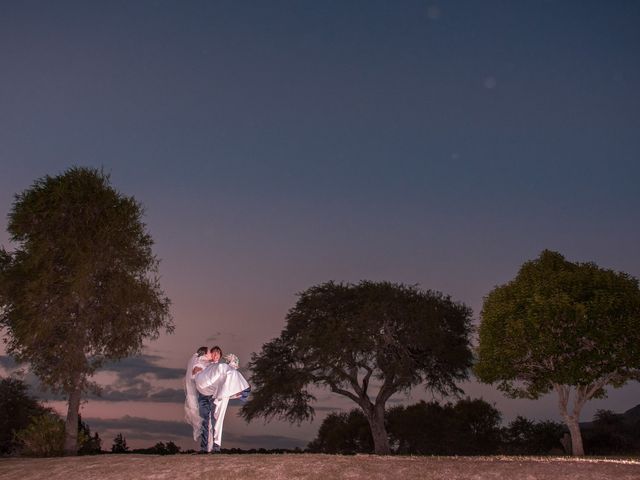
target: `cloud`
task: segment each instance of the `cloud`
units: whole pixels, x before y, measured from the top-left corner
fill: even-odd
[[[91,426],[93,430],[111,430],[134,431],[143,431],[148,434],[167,434],[177,436],[181,436],[188,435],[192,428],[184,422],[180,421],[154,420],[141,417],[135,417],[127,415],[114,419],[106,419],[98,417],[90,418],[83,418],[83,420]]]
[[[143,355],[127,358],[121,361],[108,363],[98,372],[108,372],[115,373],[116,379],[108,385],[100,385],[100,394],[89,393],[86,398],[110,402],[126,402],[131,401],[177,403],[184,403],[185,396],[182,384],[185,372],[183,368],[162,367],[156,364],[162,357],[151,355]],[[15,362],[12,357],[5,355],[0,355],[0,371],[7,375],[15,374],[17,370],[21,379],[29,386],[31,394],[41,400],[66,400],[67,396],[51,392],[45,388],[39,380],[28,367],[28,364],[21,365]],[[152,384],[157,380],[181,385],[180,387],[169,385],[160,386]]]
[[[38,400],[63,400],[67,398],[62,395],[52,392],[42,384],[40,380],[30,369],[28,363],[19,364],[12,357],[4,355],[0,355],[0,369],[3,370],[2,374],[8,376],[12,376],[19,379],[26,384],[30,395]]]
[[[102,387],[100,394],[90,394],[88,398],[104,401],[120,402],[129,401],[160,402],[171,403],[183,403],[185,399],[185,394],[183,389],[169,388],[160,388],[152,386],[151,383],[138,379],[133,387],[123,388],[116,386],[108,386]]]
[[[155,362],[162,360],[162,357],[151,355],[141,355],[134,357],[129,357],[117,362],[111,362],[105,365],[101,370],[114,372],[118,374],[120,380],[125,381],[129,380],[133,381],[137,377],[141,375],[151,374],[157,378],[163,380],[180,379],[184,378],[185,372],[184,368],[173,368],[156,365]]]
[[[405,397],[399,397],[393,396],[387,400],[387,403],[390,404],[400,404],[407,403],[407,398]]]
[[[108,435],[113,434],[122,433],[125,437],[133,439],[158,441],[170,439],[191,439],[191,427],[184,422],[155,420],[139,417],[127,416],[115,419],[106,419],[98,417],[83,417],[83,421],[87,423],[93,432],[97,432],[108,441]],[[106,443],[103,448],[108,449]]]
[[[106,363],[99,371],[113,372],[117,374],[121,382],[133,381],[138,377],[142,375],[151,375],[160,380],[174,380],[184,378],[185,371],[184,368],[176,368],[160,366],[156,364],[163,357],[152,355],[142,355],[134,357],[129,357],[119,361]],[[23,365],[16,363],[13,358],[7,355],[0,355],[0,367],[9,370],[15,370]]]
[[[158,402],[183,403],[185,400],[185,392],[181,389],[175,389],[167,388],[154,393],[149,396],[150,401]]]
[[[159,380],[180,381],[181,384],[185,374],[184,368],[177,368],[160,366],[156,364],[163,357],[152,355],[141,355],[134,357],[126,358],[121,361],[108,363],[100,370],[116,374],[116,380],[110,384],[101,386],[100,395],[90,394],[88,398],[115,402],[134,401],[180,403],[184,402],[185,397],[183,388],[165,387],[155,386],[152,382]]]
[[[109,386],[103,388],[99,394],[90,394],[88,398],[97,399],[104,401],[112,401],[116,402],[129,401],[147,401],[149,397],[151,387],[142,386],[142,387],[127,388],[122,390]]]
[[[342,411],[345,409],[344,408],[337,406],[317,406],[313,405],[314,410],[318,412],[327,411],[331,412],[336,411]],[[357,408],[357,406],[354,402],[354,407],[352,408]]]

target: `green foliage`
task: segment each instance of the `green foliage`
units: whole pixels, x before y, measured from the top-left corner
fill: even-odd
[[[18,449],[20,445],[15,439],[14,435],[15,433],[28,427],[32,417],[40,416],[50,411],[40,405],[37,400],[28,393],[28,386],[23,380],[13,377],[8,377],[0,379],[0,455],[4,455],[12,453]]]
[[[315,412],[310,404],[315,399],[309,387],[325,387],[352,400],[360,406],[370,425],[376,453],[388,454],[389,447],[384,425],[384,409],[387,401],[395,392],[406,391],[423,382],[427,389],[444,394],[458,393],[457,381],[467,378],[472,356],[469,346],[471,310],[438,292],[422,291],[415,287],[389,283],[363,281],[355,285],[330,282],[312,287],[301,293],[296,304],[288,313],[286,326],[280,336],[264,345],[260,354],[254,354],[249,366],[252,371],[253,396],[241,411],[247,422],[260,416],[269,420],[276,417],[297,423],[312,418]]]
[[[78,418],[78,443],[79,447],[78,452],[79,455],[93,455],[102,453],[101,452],[102,441],[97,432],[93,435],[91,435],[91,430],[88,424],[84,422],[80,416]]]
[[[129,448],[127,445],[126,438],[121,434],[123,433],[118,433],[114,439],[111,449],[111,453],[125,453],[129,452]]]
[[[450,424],[450,430],[459,443],[456,448],[459,455],[484,455],[494,453],[499,447],[501,438],[500,431],[501,414],[494,406],[481,399],[471,399],[467,398],[459,401],[453,406],[452,417]]]
[[[594,416],[594,420],[589,427],[584,429],[585,444],[585,448],[589,454],[598,455],[624,455],[637,454],[640,449],[640,422],[635,421],[631,421],[622,414],[616,414],[609,410],[598,410]]]
[[[455,439],[452,444],[450,439],[446,438],[452,416],[452,407],[448,405],[443,406],[436,402],[428,402],[421,401],[413,405],[392,407],[387,414],[387,423],[392,445],[397,453],[406,454],[419,454],[444,455],[455,451]]]
[[[64,438],[64,422],[59,416],[51,412],[33,417],[27,427],[15,434],[16,441],[22,446],[21,451],[22,455],[31,456],[43,457],[60,456],[63,454]]]
[[[483,400],[466,398],[454,404],[449,403],[442,405],[436,402],[427,403],[423,401],[406,407],[398,406],[389,410],[387,417],[388,429],[391,439],[397,453],[408,454],[453,455],[483,455],[495,453],[499,450],[501,438],[500,422],[501,414],[496,408]]]
[[[165,447],[166,453],[166,454],[171,455],[177,454],[181,452],[181,448],[171,441],[168,441]]]
[[[0,454],[6,454],[17,453],[34,456],[54,456],[59,454],[59,446],[58,429],[61,419],[49,408],[43,407],[37,400],[28,393],[28,386],[21,378],[10,377],[0,379]],[[79,419],[78,426],[79,454],[91,454],[100,453],[101,441],[97,432],[92,437],[89,425]]]
[[[250,363],[253,384],[252,399],[243,407],[242,414],[248,420],[261,416],[268,418],[277,417],[298,422],[311,418],[314,412],[309,403],[315,399],[306,387],[313,385],[327,387],[356,401],[367,400],[369,381],[375,379],[382,384],[377,399],[384,403],[392,394],[425,382],[427,388],[445,394],[459,392],[455,382],[466,378],[472,357],[469,347],[470,309],[439,293],[393,283],[364,281],[356,285],[328,282],[311,288],[301,293],[296,304],[287,314],[287,325],[279,337],[264,345],[260,354],[254,354]]]
[[[151,250],[153,243],[141,219],[144,211],[134,198],[123,196],[110,186],[108,176],[94,169],[72,168],[60,176],[40,178],[27,190],[17,195],[9,216],[8,230],[17,247],[12,254],[0,249],[0,327],[5,327],[8,334],[7,351],[19,360],[29,362],[34,373],[53,391],[66,393],[70,400],[70,414],[77,415],[81,393],[90,387],[89,377],[107,360],[117,360],[140,351],[144,340],[157,337],[161,329],[171,332],[173,328],[169,314],[169,301],[161,291],[157,274],[158,262]]]
[[[180,453],[181,448],[174,443],[174,442],[170,441],[165,444],[164,442],[158,442],[152,447],[144,449],[137,449],[132,452],[134,453],[146,454],[161,455],[174,455]]]
[[[566,428],[560,423],[549,421],[544,421],[534,422],[521,416],[517,416],[503,431],[503,453],[514,455],[546,455],[553,451],[557,452],[562,451],[561,439],[566,431]]]
[[[462,399],[456,405],[448,403],[444,405],[434,402],[427,403],[423,401],[409,406],[397,406],[387,410],[385,417],[391,444],[395,453],[405,454],[448,455],[481,455],[497,453],[501,443],[500,412],[483,400]],[[308,445],[308,449],[313,452],[350,454],[357,453],[371,453],[374,447],[366,418],[360,409],[354,409],[347,413],[332,413],[325,418],[319,429],[316,439]]]
[[[527,262],[522,266],[515,279],[505,285],[496,287],[485,299],[481,315],[478,356],[475,372],[480,380],[487,383],[498,383],[498,388],[511,397],[537,398],[551,390],[553,385],[583,386],[596,385],[604,378],[604,384],[620,386],[630,379],[637,378],[640,365],[640,293],[637,280],[627,274],[599,268],[594,263],[571,263],[558,253],[544,250],[538,259]],[[593,395],[602,397],[604,390],[597,387]]]
[[[354,409],[347,413],[331,413],[324,419],[319,429],[317,437],[307,447],[309,451],[318,453],[339,454],[373,453],[374,447],[370,429],[366,418],[360,409]]]
[[[151,447],[145,448],[138,448],[131,450],[127,447],[125,439],[120,435],[116,437],[112,451],[115,453],[127,453],[153,455],[173,455],[181,453],[181,448],[171,441],[166,443],[162,442],[157,443]],[[116,450],[113,450],[115,446]]]

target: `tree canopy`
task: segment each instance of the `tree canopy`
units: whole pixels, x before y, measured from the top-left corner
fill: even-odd
[[[65,453],[74,455],[77,450],[77,415],[81,394],[91,386],[89,379],[105,360],[117,360],[140,351],[144,340],[156,338],[162,329],[171,332],[173,328],[169,312],[169,301],[161,290],[157,273],[158,262],[151,249],[153,242],[142,221],[143,209],[133,197],[124,196],[111,187],[108,175],[95,169],[71,168],[59,176],[40,178],[28,189],[17,195],[9,216],[8,230],[17,248],[11,253],[0,248],[0,325],[8,331],[8,352],[19,361],[29,362],[34,373],[52,390],[65,393],[70,401],[66,424]]]
[[[469,344],[471,310],[438,292],[421,290],[416,287],[386,282],[363,281],[358,284],[325,283],[312,287],[301,293],[295,306],[288,312],[286,326],[278,337],[264,345],[261,352],[253,355],[249,366],[252,372],[253,398],[242,408],[242,415],[249,421],[258,417],[269,419],[276,417],[296,422],[313,418],[314,412],[311,402],[316,399],[310,387],[325,387],[354,401],[363,411],[371,428],[376,453],[390,453],[388,439],[384,424],[384,410],[386,402],[394,393],[408,390],[423,383],[427,389],[444,394],[458,393],[457,381],[465,379],[472,360]]]
[[[579,415],[583,406],[590,398],[603,396],[607,385],[618,387],[631,379],[637,379],[640,366],[640,293],[637,280],[627,274],[601,268],[593,263],[576,263],[567,261],[560,253],[544,250],[538,259],[524,263],[514,280],[491,291],[484,301],[479,332],[478,360],[474,371],[482,382],[498,384],[498,388],[511,397],[536,398],[553,390],[559,395],[560,412],[571,433],[574,455],[583,455],[583,449],[579,426]],[[568,404],[573,393],[573,408],[569,411]]]

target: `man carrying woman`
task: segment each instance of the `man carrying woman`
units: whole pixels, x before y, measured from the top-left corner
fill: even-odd
[[[216,453],[220,451],[223,423],[229,399],[237,398],[243,403],[247,401],[250,390],[249,384],[238,370],[238,360],[235,355],[229,354],[224,357],[225,362],[220,362],[222,355],[221,347],[215,346],[210,349],[201,346],[188,363],[185,379],[186,398],[185,403],[185,420],[193,427],[193,437],[195,441],[200,440],[200,453]]]

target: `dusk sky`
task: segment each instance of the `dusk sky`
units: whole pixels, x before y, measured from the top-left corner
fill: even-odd
[[[146,225],[154,239],[164,291],[171,300],[176,333],[148,344],[142,357],[125,360],[97,377],[106,388],[102,400],[90,399],[80,412],[108,449],[119,431],[133,447],[173,440],[184,448],[196,448],[183,417],[182,381],[187,360],[198,346],[218,344],[239,356],[242,364],[281,331],[298,292],[324,281],[389,280],[439,290],[472,307],[477,323],[483,297],[495,286],[514,278],[520,265],[547,248],[561,252],[571,261],[590,261],[640,277],[640,1],[452,1],[305,0],[295,1],[0,1],[0,244],[11,250],[5,222],[15,196],[43,175],[57,175],[72,166],[98,167],[110,174],[113,187],[144,204]],[[281,422],[244,424],[234,407],[227,412],[223,447],[303,447],[313,439],[326,413],[356,407],[341,397],[320,390],[316,421],[298,427]],[[531,418],[559,420],[556,398],[550,395],[538,401],[507,400],[496,388],[471,382],[462,386],[468,395],[493,402],[508,422],[518,414]],[[589,420],[598,407],[622,412],[640,403],[640,387],[636,382],[584,407],[583,420]],[[407,404],[431,397],[418,386],[411,395],[396,395],[391,401]],[[0,375],[17,368],[0,349]]]

